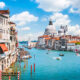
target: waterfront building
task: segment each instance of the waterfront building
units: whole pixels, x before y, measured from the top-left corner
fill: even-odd
[[[18,42],[16,37],[17,35],[18,34],[13,34],[12,36],[11,32],[14,30],[11,30],[12,26],[13,28],[15,24],[13,25],[11,21],[10,23],[10,15],[8,14],[10,14],[9,10],[0,10],[0,70],[4,71],[3,72],[7,70],[13,62],[15,62],[16,59],[15,59],[18,53],[17,46],[16,47],[17,42]],[[16,30],[13,32],[16,33]],[[13,55],[14,52],[15,58]]]
[[[69,41],[67,44],[67,50],[70,51],[75,51],[75,43],[77,42],[73,41]]]
[[[50,36],[48,35],[42,35],[44,36],[39,36],[38,39],[38,47],[43,48],[44,49],[48,44],[48,38],[50,38]]]
[[[56,35],[56,31],[55,27],[52,22],[52,20],[50,20],[48,25],[45,30],[44,34],[42,36],[38,37],[38,47],[45,48],[50,48],[53,46],[52,42],[53,44],[53,40],[51,40],[52,37]],[[51,44],[52,44],[52,45],[51,46]]]
[[[67,39],[66,39],[62,37],[60,37],[59,43],[60,47],[59,50],[67,50]]]
[[[38,47],[43,49],[48,48],[46,49],[50,48],[48,49],[61,50],[66,50],[75,51],[75,49],[79,49],[78,50],[80,49],[79,47],[80,45],[76,45],[77,42],[80,42],[80,36],[78,36],[66,35],[66,33],[68,29],[68,27],[66,26],[61,26],[59,30],[58,31],[58,35],[55,33],[57,33],[55,27],[53,25],[52,20],[50,20],[49,23],[48,27],[46,28],[44,34],[43,35],[38,37]]]
[[[48,40],[48,44],[49,48],[54,49],[56,49],[57,45],[57,41],[59,41],[59,37],[52,37]],[[59,44],[58,43],[58,45],[59,45]]]
[[[28,47],[31,46],[29,47],[33,48],[37,46],[37,42],[35,41],[30,41],[32,42],[28,42]]]

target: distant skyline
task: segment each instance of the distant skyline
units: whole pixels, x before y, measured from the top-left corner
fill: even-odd
[[[15,22],[17,26],[18,36],[19,41],[25,40],[29,40],[27,39],[31,38],[31,40],[36,40],[38,36],[42,35],[44,32],[44,31],[48,24],[50,17],[53,21],[53,24],[57,31],[59,29],[61,25],[68,25],[68,30],[67,34],[78,35],[80,35],[80,0],[0,0],[0,10],[7,9],[11,10],[10,11],[10,13],[11,21]]]

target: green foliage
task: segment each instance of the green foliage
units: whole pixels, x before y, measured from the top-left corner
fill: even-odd
[[[80,45],[80,42],[78,42],[74,44],[79,45]]]

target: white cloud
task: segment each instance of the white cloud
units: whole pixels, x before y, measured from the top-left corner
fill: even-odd
[[[30,30],[30,27],[24,27],[18,30],[22,31],[26,31]]]
[[[36,17],[28,12],[29,11],[24,11],[24,12],[17,14],[16,14],[11,17],[11,21],[17,22],[15,23],[19,26],[27,25],[26,24],[33,21],[37,21],[38,19],[38,17]]]
[[[5,3],[4,2],[0,2],[0,8],[4,8],[5,7]]]
[[[55,12],[62,11],[64,9],[68,8],[70,5],[70,0],[36,0],[37,4],[38,2],[39,4],[38,8],[41,8],[45,11],[51,12]]]
[[[73,8],[71,8],[69,12],[72,13],[80,13],[80,9],[75,8],[77,9]]]
[[[19,41],[26,41],[30,39],[31,40],[37,40],[39,36],[43,35],[43,32],[35,32],[37,33],[33,33],[23,34],[25,35],[21,37],[21,36],[22,35],[18,36]]]
[[[71,0],[71,7],[70,12],[73,13],[80,13],[80,0]]]
[[[61,13],[55,13],[50,17],[54,22],[54,26],[58,27],[62,25],[69,25],[69,24],[71,20],[70,20],[68,15],[64,15]]]
[[[43,21],[47,21],[48,19],[45,17],[44,16],[41,20],[43,23]]]
[[[77,24],[73,26],[69,25],[67,34],[74,35],[79,35],[80,37],[80,26]]]
[[[39,8],[43,9],[44,11],[51,12],[59,12],[64,10],[65,9],[69,8],[71,13],[80,13],[80,0],[37,0],[35,1],[39,4],[38,7]]]
[[[73,26],[72,27],[70,23],[71,21],[68,15],[64,15],[61,13],[54,13],[50,18],[54,21],[53,25],[55,25],[53,26],[57,28],[58,26],[60,28],[61,25],[64,26],[68,25],[68,30],[67,34],[74,35],[79,35],[80,37],[80,25],[77,24]]]

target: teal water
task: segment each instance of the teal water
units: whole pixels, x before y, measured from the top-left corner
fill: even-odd
[[[49,51],[45,50],[36,49],[34,48],[30,50],[26,48],[23,48],[27,51],[29,51],[32,57],[32,58],[27,61],[23,62],[21,62],[21,71],[20,80],[80,80],[80,56],[75,56],[77,55],[73,52],[59,51],[51,50],[50,49],[49,54],[45,54]],[[60,61],[59,59],[59,61],[54,58],[56,57],[60,57],[59,54],[62,53],[64,54],[63,58],[62,56]],[[11,76],[11,80],[18,80],[17,77]],[[3,80],[8,80],[8,77],[3,77]],[[32,66],[32,76],[31,73],[31,64]],[[35,73],[34,70],[34,62],[35,64]],[[26,64],[26,66],[24,69],[24,65]],[[18,66],[20,65],[18,64],[17,64]],[[35,59],[34,57],[35,54]]]
[[[28,64],[26,67],[26,69],[24,69],[24,64],[27,63],[27,62],[22,62],[21,65],[21,71],[22,71],[20,79],[23,80],[46,80],[44,79],[49,80],[80,80],[80,58],[79,56],[75,56],[77,55],[73,52],[71,52],[57,51],[51,50],[48,55],[47,53],[46,55],[47,51],[48,50],[40,50],[34,48],[30,50],[26,49],[25,50],[29,51],[32,57],[32,58],[28,60]],[[62,59],[59,61],[55,59],[55,57],[59,57],[59,53],[63,53],[64,55],[65,56],[60,58]],[[32,66],[32,76],[31,73],[31,64]],[[34,70],[34,62],[35,64],[35,73]],[[35,54],[35,58],[34,60],[34,56]]]

